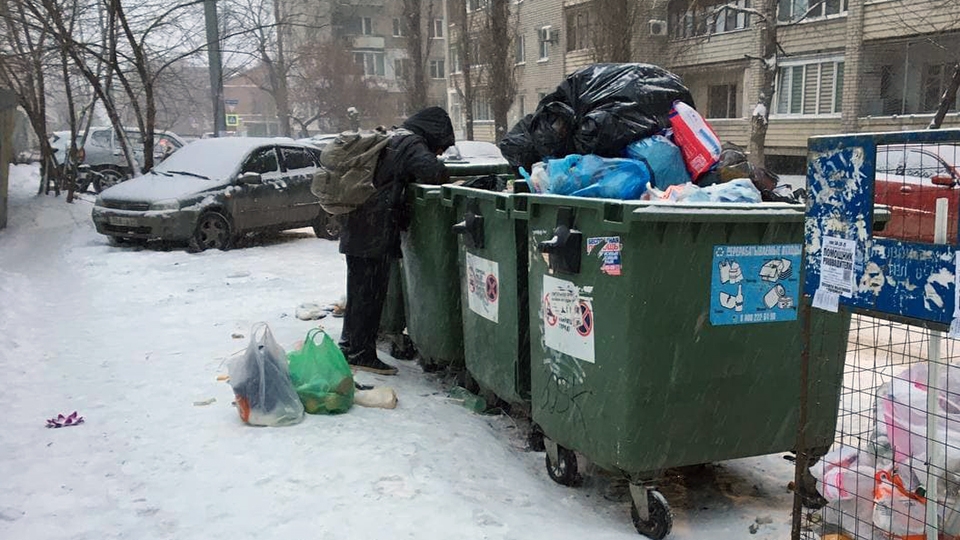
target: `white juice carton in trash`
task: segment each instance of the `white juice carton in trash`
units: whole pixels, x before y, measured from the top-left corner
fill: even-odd
[[[712,129],[695,109],[683,102],[677,100],[674,104],[669,116],[675,144],[680,147],[686,166],[694,181],[705,173],[718,162],[721,151],[721,144],[719,139]]]

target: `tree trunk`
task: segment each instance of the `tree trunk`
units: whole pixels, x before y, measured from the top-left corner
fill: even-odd
[[[475,101],[475,91],[472,67],[473,58],[470,53],[471,44],[466,0],[455,0],[456,12],[456,22],[459,32],[457,38],[459,60],[461,69],[462,89],[458,88],[458,93],[461,99],[461,110],[465,120],[465,136],[467,140],[474,140],[474,124],[473,109]]]
[[[487,85],[487,93],[494,119],[495,135],[496,142],[500,141],[508,130],[508,113],[516,96],[517,86],[515,71],[515,63],[512,57],[513,32],[510,22],[510,0],[490,0],[488,27],[484,37],[486,44],[484,55],[489,62],[489,75]]]
[[[283,16],[281,12],[280,0],[274,0],[274,15],[276,26],[277,51],[276,70],[275,95],[280,132],[281,136],[288,137],[292,135],[290,106],[287,79],[287,67],[285,57],[283,36],[284,32]]]
[[[777,16],[776,12],[777,0],[764,0],[758,7],[763,17],[759,22],[761,37],[761,60],[753,60],[760,63],[760,80],[758,101],[751,115],[751,133],[748,148],[749,160],[756,167],[765,167],[765,143],[772,103],[776,87],[776,79],[778,68]]]
[[[422,12],[422,0],[403,0],[404,14],[408,28],[407,51],[410,58],[411,70],[409,77],[407,92],[407,98],[410,112],[415,112],[427,107],[427,80],[426,76]]]
[[[65,173],[63,177],[67,183],[67,196],[66,201],[72,204],[78,173],[78,166],[77,159],[78,155],[77,144],[77,122],[71,82],[70,79],[68,65],[68,55],[64,44],[61,44],[60,49],[61,66],[64,79],[65,91],[68,111],[71,139],[66,156],[64,156]]]
[[[943,120],[950,109],[956,102],[958,90],[960,87],[960,61],[954,65],[954,71],[949,85],[942,96],[937,112],[929,125],[929,129],[939,129],[942,125]]]
[[[635,34],[638,8],[639,4],[633,0],[594,0],[593,7],[590,11],[592,36],[591,37],[595,61],[603,63],[623,63],[633,61],[632,54],[632,41]]]

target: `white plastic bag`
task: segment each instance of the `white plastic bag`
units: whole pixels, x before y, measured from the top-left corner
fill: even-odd
[[[893,459],[909,489],[915,488],[914,478],[924,478],[927,455],[927,363],[918,363],[899,373],[888,383],[882,386],[877,399],[877,429],[878,441],[889,443],[893,451]],[[931,437],[940,443],[946,443],[946,466],[949,473],[955,474],[960,473],[960,366],[951,365],[941,367],[940,378],[935,383],[938,395],[937,410],[931,412],[937,416],[937,430]]]
[[[303,420],[304,409],[290,378],[286,353],[273,337],[269,327],[264,323],[258,323],[252,328],[250,342],[244,355],[233,360],[228,367],[229,380],[235,394],[237,409],[242,420],[248,424],[262,426],[278,426],[295,424]]]
[[[875,505],[873,516],[873,522],[876,527],[896,539],[913,540],[922,540],[925,536],[925,522],[926,500],[920,496],[907,490],[898,474],[885,470],[877,471],[876,480]]]

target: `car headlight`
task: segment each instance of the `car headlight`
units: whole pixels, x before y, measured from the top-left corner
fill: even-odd
[[[150,209],[156,211],[173,210],[177,210],[180,208],[180,204],[178,200],[172,199],[164,200],[153,203],[150,205]]]

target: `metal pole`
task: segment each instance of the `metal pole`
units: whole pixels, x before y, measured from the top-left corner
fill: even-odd
[[[222,68],[220,49],[219,27],[217,11],[216,0],[204,0],[204,13],[205,17],[208,55],[214,122],[214,138],[224,135],[226,131],[223,91]]]
[[[803,509],[802,501],[804,478],[809,467],[809,453],[806,447],[807,413],[809,398],[809,370],[811,358],[811,340],[812,330],[810,321],[812,312],[811,299],[801,296],[800,312],[803,344],[801,352],[800,365],[800,393],[799,398],[800,404],[796,445],[796,454],[793,505],[791,517],[791,540],[799,540],[801,532]]]
[[[925,482],[927,503],[925,519],[927,540],[937,540],[939,527],[937,506],[939,495],[939,476],[944,473],[946,467],[944,462],[945,452],[941,451],[942,442],[937,432],[938,408],[938,398],[941,362],[941,348],[942,332],[931,329],[929,340],[929,347],[926,412],[927,452],[926,477]],[[934,240],[935,244],[945,244],[947,239],[948,199],[942,198],[936,200]]]

